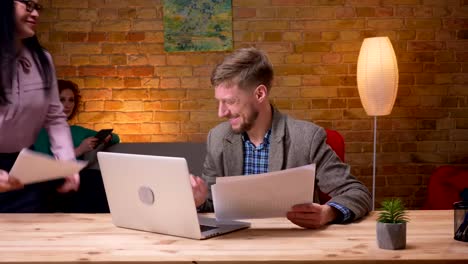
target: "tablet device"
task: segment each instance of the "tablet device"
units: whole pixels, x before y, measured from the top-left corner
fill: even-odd
[[[98,140],[97,144],[99,144],[103,143],[106,138],[112,133],[113,129],[101,129],[100,132],[99,130],[95,136]]]

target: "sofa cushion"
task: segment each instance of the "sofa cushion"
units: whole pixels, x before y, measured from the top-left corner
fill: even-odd
[[[206,153],[206,143],[189,143],[185,142],[163,143],[158,142],[156,143],[151,142],[149,143],[121,143],[113,145],[101,151],[120,153],[124,153],[148,155],[179,157],[184,157],[187,161],[190,173],[191,173],[197,176],[201,176],[204,161]],[[91,153],[86,159],[91,161],[89,168],[94,169],[99,169],[99,165],[95,157],[96,153]]]

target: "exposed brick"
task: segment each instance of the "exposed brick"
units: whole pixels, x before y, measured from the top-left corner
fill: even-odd
[[[75,42],[84,42],[87,36],[87,34],[86,33],[78,32],[70,32],[68,35],[68,41]]]
[[[330,41],[337,40],[339,37],[340,33],[335,31],[326,31],[321,33],[321,38],[319,32],[316,32],[306,33],[306,40],[319,40]]]
[[[154,54],[162,53],[164,49],[163,46],[163,44],[159,43],[141,43],[139,46],[139,47],[138,51],[142,53],[147,53],[151,54],[156,53]]]
[[[146,89],[123,89],[121,90],[117,90],[113,91],[112,97],[113,99],[130,100],[140,100],[147,99],[148,97],[148,93]]]
[[[139,66],[143,65],[147,65],[149,64],[148,59],[146,55],[136,54],[131,54],[127,56],[127,60],[126,61],[128,65],[139,65]]]
[[[236,18],[251,18],[256,16],[256,9],[254,8],[238,7],[240,8],[234,8],[233,11],[233,17]]]
[[[129,32],[127,36],[127,40],[130,41],[142,41],[144,40],[146,35],[145,36],[145,32]]]
[[[357,7],[356,9],[356,13],[358,17],[372,17],[376,16],[376,13],[375,8],[371,7]]]
[[[99,44],[64,44],[63,51],[68,54],[100,54],[101,52],[101,48]]]
[[[160,122],[184,122],[189,120],[190,118],[190,116],[188,112],[155,112],[153,116],[153,121]]]
[[[125,88],[124,81],[124,79],[120,77],[104,77],[102,87],[112,89]]]
[[[123,55],[110,55],[111,64],[114,65],[126,65],[127,63],[127,56]]]
[[[453,29],[466,29],[468,26],[468,18],[444,18],[443,21],[444,28]]]
[[[131,27],[132,30],[139,31],[159,31],[164,30],[162,21],[142,20],[138,21],[134,21]]]
[[[441,27],[442,26],[441,21],[440,19],[435,19],[437,18],[431,19],[406,19],[406,27],[410,29],[437,29]]]
[[[180,82],[180,78],[164,78],[160,80],[160,88],[164,89],[171,88],[179,88],[181,87]]]
[[[125,135],[119,135],[121,139],[122,142],[151,142],[151,135],[141,135],[143,134],[135,135],[129,135],[123,134]]]
[[[280,85],[285,86],[299,86],[301,83],[301,77],[297,76],[289,76],[281,78],[280,83]]]
[[[78,67],[78,74],[81,76],[115,76],[116,74],[116,70],[114,67],[110,66],[86,66],[82,67]]]
[[[305,8],[301,8],[301,10],[300,17],[304,17],[306,18],[310,17],[310,14],[314,14],[314,18],[323,19],[334,19],[335,17],[335,7],[303,7]]]
[[[426,31],[421,31],[417,32],[417,36],[416,37],[417,40],[435,40],[435,32],[432,30],[428,30]]]
[[[168,89],[161,90],[157,89],[159,90],[152,90],[150,93],[150,99],[153,100],[163,100],[172,99],[170,100],[178,99],[178,100],[187,98],[186,97],[186,91],[184,90],[178,90],[172,89],[166,90]]]
[[[192,76],[192,68],[190,67],[172,67],[166,66],[167,67],[161,66],[163,67],[156,66],[155,69],[156,70],[155,74],[159,76],[166,77],[188,76]]]
[[[429,64],[425,64],[425,71],[428,72],[448,72],[452,73],[457,72],[461,72],[461,65],[458,63],[443,63],[431,64],[427,63]]]
[[[161,104],[161,110],[178,110],[180,109],[180,105],[179,101],[162,101]]]
[[[271,4],[275,6],[275,5],[282,6],[302,6],[306,4],[306,0],[271,0]]]
[[[82,112],[78,114],[78,120],[81,122],[86,122],[84,123],[91,122],[111,122],[115,121],[115,117],[114,113],[110,112],[104,112],[98,111],[100,112]]]
[[[96,32],[89,32],[88,35],[88,42],[98,42],[105,41],[107,39],[107,35],[106,33]]]
[[[117,67],[117,72],[118,76],[127,77],[135,77],[133,76],[145,77],[152,76],[154,71],[154,67],[150,66],[136,66],[128,67],[121,66]]]
[[[450,139],[456,141],[468,141],[468,130],[466,129],[456,129],[458,130],[454,130],[450,131]]]
[[[152,121],[153,113],[151,112],[116,112],[115,115],[117,120],[128,123],[136,123],[147,122]]]
[[[306,30],[329,30],[338,28],[342,30],[351,29],[360,29],[364,27],[365,19],[344,19],[342,20],[325,20],[303,21],[294,21],[290,23],[290,27],[297,30],[301,29]]]
[[[389,19],[373,19],[368,21],[367,23],[369,28],[378,29],[399,29],[403,27],[404,23],[405,22],[401,19],[393,19],[387,18]]]
[[[54,24],[54,30],[58,31],[71,32],[87,32],[91,31],[92,26],[91,22],[79,21],[62,21]]]
[[[361,44],[360,42],[337,42],[333,44],[333,51],[336,52],[343,52],[358,51],[360,50]]]
[[[102,45],[102,53],[107,54],[138,54],[139,52],[138,44],[134,43],[120,44],[106,44],[106,43]],[[122,38],[124,39],[127,37],[124,35],[122,35]],[[112,40],[112,36],[111,34],[111,38]]]
[[[141,79],[139,78],[124,78],[124,86],[127,88],[137,87],[140,88],[141,86]]]
[[[90,56],[89,57],[89,64],[94,65],[109,65],[110,63],[110,61],[109,56],[105,55],[92,55]]]
[[[145,32],[145,42],[149,42],[162,43],[164,42],[164,36],[163,32]]]
[[[354,8],[352,7],[337,7],[336,10],[336,17],[339,18],[351,18],[356,16],[356,12]]]

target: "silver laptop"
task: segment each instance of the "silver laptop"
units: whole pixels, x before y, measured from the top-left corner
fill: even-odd
[[[185,158],[102,152],[98,152],[98,158],[113,222],[116,226],[121,227],[195,239],[203,239],[250,227],[249,223],[234,221],[218,221],[213,218],[208,218],[197,214],[196,208],[192,192],[187,164]]]

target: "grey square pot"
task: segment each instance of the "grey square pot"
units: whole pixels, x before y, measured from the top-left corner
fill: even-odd
[[[377,222],[376,230],[377,236],[377,243],[379,248],[386,249],[394,250],[399,249],[404,249],[406,246],[406,223],[385,223]]]

